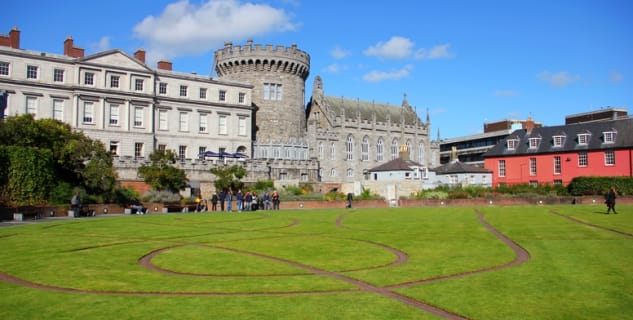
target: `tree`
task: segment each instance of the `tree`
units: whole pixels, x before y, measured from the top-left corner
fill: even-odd
[[[170,150],[156,150],[149,155],[151,164],[147,165],[143,165],[138,169],[139,175],[153,189],[159,191],[167,190],[176,193],[185,186],[188,181],[184,170],[175,167],[171,164],[175,162],[176,158],[176,154]]]
[[[216,180],[214,181],[214,185],[217,190],[229,190],[227,189],[236,190],[241,189],[243,186],[241,179],[245,177],[247,173],[246,169],[241,166],[235,165],[228,167],[218,167],[211,169],[211,173],[212,173],[216,176]]]

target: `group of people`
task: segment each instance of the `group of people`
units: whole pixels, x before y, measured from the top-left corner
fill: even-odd
[[[214,192],[210,200],[211,204],[211,211],[224,211],[233,212],[233,201],[235,201],[237,211],[240,212],[245,211],[268,210],[279,210],[279,205],[280,201],[278,192],[274,191],[271,193],[266,192],[260,196],[255,192],[248,191],[244,193],[240,190],[234,193],[230,190],[224,191]]]

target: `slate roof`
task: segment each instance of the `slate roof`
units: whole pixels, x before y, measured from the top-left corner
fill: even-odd
[[[440,175],[449,174],[474,173],[492,173],[492,171],[485,168],[480,167],[463,163],[459,161],[452,161],[448,163],[432,169],[430,170],[435,172]]]
[[[583,123],[566,125],[535,128],[529,133],[523,129],[517,130],[513,132],[483,155],[484,158],[506,156],[572,152],[602,150],[625,149],[629,149],[633,148],[633,118],[625,119]],[[615,143],[604,143],[604,132],[615,132]],[[590,134],[588,143],[584,145],[578,143],[578,134]],[[541,138],[540,142],[537,148],[529,148],[529,138]],[[507,141],[511,139],[518,139],[518,144],[514,150],[507,149]],[[564,140],[561,146],[554,146],[554,136],[563,136]]]
[[[362,121],[366,121],[373,122],[374,113],[377,122],[386,123],[389,116],[391,123],[400,123],[403,116],[406,125],[414,125],[422,122],[411,107],[405,102],[405,106],[396,106],[387,104],[356,100],[339,97],[329,96],[325,96],[324,100],[330,112],[334,112],[337,115],[345,115],[346,118],[357,118],[359,112]]]
[[[392,171],[409,171],[413,170],[412,167],[422,167],[422,165],[414,161],[410,160],[404,160],[400,158],[395,159],[383,164],[369,170],[369,172]]]

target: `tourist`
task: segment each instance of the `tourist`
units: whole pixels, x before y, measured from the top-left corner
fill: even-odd
[[[611,187],[611,189],[609,190],[605,196],[605,204],[607,205],[608,211],[607,209],[607,213],[608,215],[612,209],[614,214],[617,214],[615,207],[616,201],[616,192],[615,187]]]

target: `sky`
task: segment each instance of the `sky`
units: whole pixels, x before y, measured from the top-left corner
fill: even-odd
[[[307,101],[311,95],[314,77],[321,76],[325,95],[400,105],[405,97],[423,121],[429,114],[432,138],[453,138],[482,133],[484,123],[508,119],[532,119],[546,126],[564,124],[565,116],[612,107],[625,108],[633,114],[633,0],[498,0],[459,1],[395,0],[390,1],[272,0],[265,1],[227,0],[156,0],[64,1],[4,1],[0,32],[5,35],[16,26],[21,32],[21,49],[63,54],[63,41],[70,35],[86,55],[117,48],[131,55],[140,48],[146,49],[148,65],[155,67],[155,61],[163,59],[173,62],[173,70],[216,76],[212,66],[214,53],[228,41],[241,46],[250,38],[254,44],[290,46],[294,44],[310,55],[310,75],[306,82]]]

